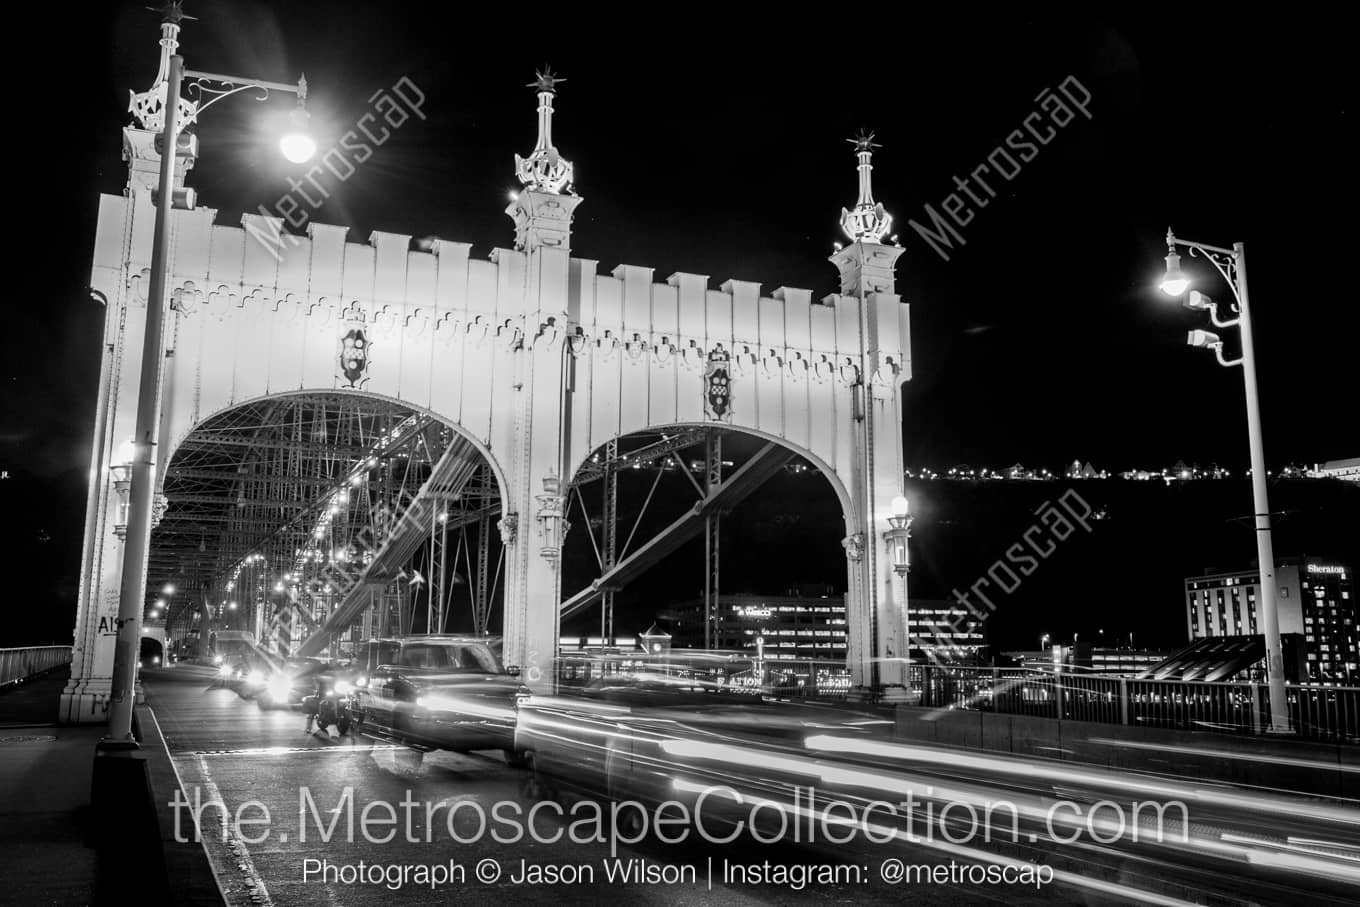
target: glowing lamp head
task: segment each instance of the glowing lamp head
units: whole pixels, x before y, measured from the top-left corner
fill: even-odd
[[[280,151],[288,161],[297,164],[305,163],[315,155],[317,148],[316,143],[308,131],[309,116],[304,108],[300,105],[291,113],[291,128],[280,140]]]
[[[903,517],[908,515],[909,511],[909,501],[903,496],[899,495],[894,498],[891,503],[891,512],[894,517]]]
[[[1180,264],[1180,256],[1171,250],[1166,257],[1166,270],[1164,278],[1160,285],[1160,289],[1170,297],[1181,297],[1189,287],[1190,281],[1181,269]]]

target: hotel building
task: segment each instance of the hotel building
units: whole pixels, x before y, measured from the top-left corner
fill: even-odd
[[[1360,631],[1358,627],[1352,568],[1310,557],[1281,560],[1276,569],[1278,624],[1282,637],[1293,634],[1303,639],[1308,682],[1353,682],[1360,678]],[[1265,632],[1257,611],[1259,573],[1255,568],[1225,573],[1213,573],[1185,579],[1188,636],[1192,640],[1213,637],[1259,635]]]

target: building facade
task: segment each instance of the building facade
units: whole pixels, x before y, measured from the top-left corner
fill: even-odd
[[[1004,657],[1016,663],[1020,668],[1037,673],[1132,674],[1141,672],[1164,661],[1171,653],[1163,650],[1110,647],[1099,647],[1080,642],[1074,645],[1055,644],[1040,650],[1016,651],[1002,653]]]
[[[847,640],[846,606],[844,597],[827,588],[824,594],[808,594],[816,590],[801,588],[782,596],[747,594],[724,595],[720,599],[713,645],[719,650],[756,652],[758,647],[766,660],[806,660],[845,659]],[[975,664],[985,643],[980,622],[965,608],[950,601],[912,600],[907,614],[910,664]],[[702,600],[685,601],[661,616],[670,626],[676,648],[702,648],[705,640]]]
[[[1331,478],[1336,478],[1344,480],[1360,482],[1360,458],[1353,458],[1344,460],[1332,461],[1321,464],[1316,470],[1322,477]]]
[[[1315,558],[1304,557],[1279,561],[1277,568],[1279,624],[1281,636],[1296,635],[1304,641],[1307,680],[1317,682],[1352,682],[1360,678],[1360,631],[1358,627],[1352,568]],[[1185,579],[1188,636],[1192,640],[1210,637],[1258,635],[1264,631],[1263,623],[1258,623],[1257,606],[1260,573],[1255,568],[1225,573],[1213,573]]]

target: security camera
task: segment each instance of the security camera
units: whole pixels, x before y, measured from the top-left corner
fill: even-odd
[[[1203,330],[1196,329],[1188,332],[1187,339],[1187,344],[1193,347],[1210,348],[1221,346],[1221,341],[1218,335],[1212,332]]]
[[[1207,311],[1213,308],[1213,300],[1205,294],[1196,290],[1192,290],[1185,298],[1183,302],[1185,308],[1198,311]]]

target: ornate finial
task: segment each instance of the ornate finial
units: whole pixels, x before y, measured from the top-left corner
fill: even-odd
[[[873,150],[880,147],[874,140],[874,133],[861,130],[860,135],[847,141],[855,146],[859,166],[859,195],[857,203],[853,210],[842,209],[841,226],[847,237],[853,242],[880,243],[883,237],[890,232],[892,219],[881,204],[875,203],[872,193],[871,180],[871,159]]]
[[[528,83],[526,87],[536,88],[541,92],[546,92],[555,93],[555,85],[567,79],[554,76],[550,67],[545,63],[544,68],[536,72],[536,81]]]
[[[172,0],[159,8],[148,7],[147,9],[162,14],[162,24],[169,24],[178,25],[185,20],[196,21],[198,17],[193,17],[184,13],[182,9],[183,0]]]
[[[177,52],[181,21],[197,19],[184,13],[182,9],[182,0],[173,0],[162,7],[147,9],[161,14],[160,64],[157,75],[149,90],[141,93],[131,92],[128,112],[132,114],[142,129],[160,132],[163,128],[170,57]],[[197,111],[197,103],[181,97],[179,105],[179,121],[184,124],[191,123]]]
[[[538,139],[533,153],[526,159],[516,155],[516,175],[526,189],[558,194],[571,193],[570,185],[573,177],[573,168],[571,162],[562,157],[553,144],[551,132],[555,85],[566,80],[552,74],[551,69],[545,64],[544,68],[536,73],[537,78],[527,86],[537,89],[539,101],[539,126]]]
[[[846,140],[850,143],[856,145],[856,152],[869,152],[882,146],[873,141],[876,134],[861,129],[859,136]]]

